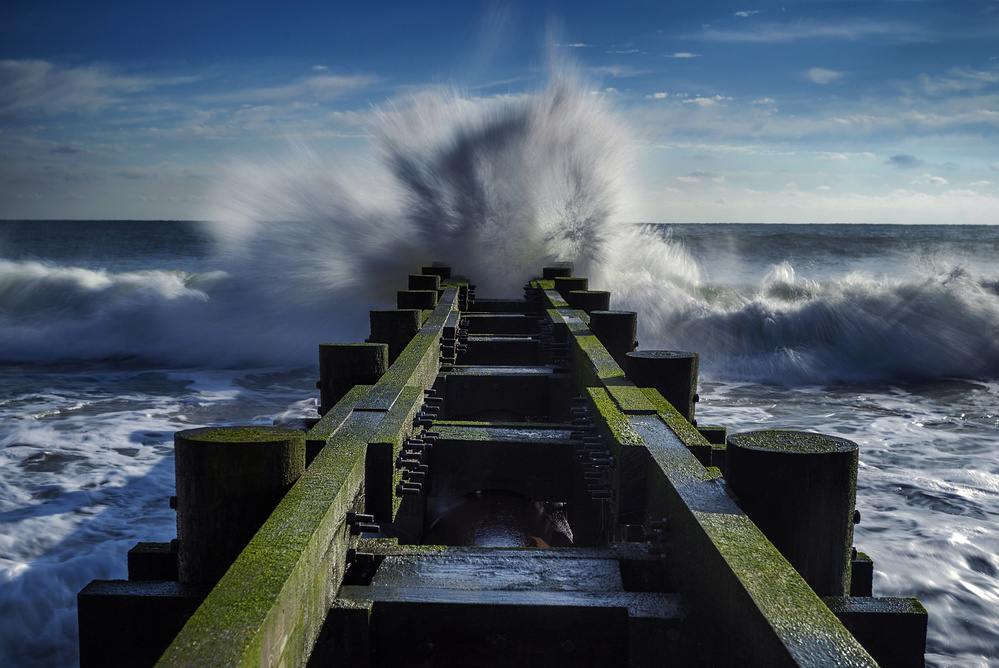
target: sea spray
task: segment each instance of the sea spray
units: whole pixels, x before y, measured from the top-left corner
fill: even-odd
[[[281,281],[270,289],[334,302],[361,296],[386,300],[386,287],[401,284],[407,274],[432,261],[442,261],[475,279],[480,296],[518,294],[521,286],[549,262],[572,261],[581,275],[599,273],[621,192],[630,143],[600,97],[592,95],[566,72],[556,72],[546,89],[535,95],[487,99],[465,98],[453,90],[426,91],[383,107],[372,116],[372,130],[378,153],[361,168],[362,178],[300,146],[285,160],[262,169],[240,168],[221,190],[218,231],[240,263],[256,274]]]

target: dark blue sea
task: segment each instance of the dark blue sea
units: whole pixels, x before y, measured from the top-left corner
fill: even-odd
[[[270,423],[277,417],[315,414],[318,343],[325,341],[360,341],[367,335],[367,308],[392,308],[392,294],[429,255],[399,255],[396,264],[345,258],[316,224],[258,223],[236,235],[230,225],[183,222],[6,221],[0,229],[0,666],[72,666],[77,658],[75,594],[93,578],[125,578],[126,551],[138,541],[167,541],[176,536],[175,515],[166,502],[173,493],[172,435],[177,430],[212,424]],[[874,559],[876,595],[917,595],[931,614],[926,660],[935,666],[981,666],[999,662],[999,271],[999,226],[793,225],[608,225],[596,253],[578,259],[593,287],[612,290],[612,307],[639,311],[641,348],[695,351],[701,353],[699,423],[727,426],[730,433],[763,428],[803,429],[849,438],[861,446],[856,546]],[[541,269],[513,265],[482,278],[482,290],[502,293]],[[473,277],[482,257],[451,256],[452,265]]]

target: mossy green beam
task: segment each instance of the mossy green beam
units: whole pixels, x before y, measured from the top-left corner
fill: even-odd
[[[794,666],[875,666],[875,661],[725,492],[724,483],[700,464],[686,445],[704,440],[697,431],[684,428],[685,420],[670,418],[669,404],[651,389],[651,402],[661,409],[656,415],[625,415],[607,402],[599,406],[598,422],[626,421],[644,442],[654,462],[649,475],[650,508],[659,508],[670,523],[671,567],[683,575],[677,579],[687,596],[691,619],[711,630],[705,640],[718,654],[713,660],[739,665]]]
[[[341,424],[318,455],[163,654],[156,666],[305,666],[344,574],[350,534],[345,522],[346,511],[354,509],[362,496],[366,447],[384,419],[384,413],[355,411]]]
[[[553,290],[545,290],[544,294],[549,306],[547,313],[553,323],[563,323],[568,331],[571,364],[575,375],[582,387],[604,387],[610,394],[623,412],[627,414],[652,414],[657,411],[641,390],[625,377],[625,373],[617,362],[583,321],[584,314],[580,311],[569,308],[559,294]]]
[[[376,522],[391,522],[395,516],[401,501],[395,494],[395,487],[402,479],[403,472],[395,467],[395,460],[401,454],[403,438],[413,432],[413,420],[424,402],[424,388],[407,386],[402,391],[393,406],[370,439],[367,445],[368,451],[366,461],[365,488],[365,508],[367,513],[374,515]]]

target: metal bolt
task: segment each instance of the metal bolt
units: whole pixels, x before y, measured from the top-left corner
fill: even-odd
[[[379,524],[365,523],[356,523],[351,526],[351,535],[359,535],[362,533],[379,533],[381,530]]]
[[[562,650],[566,653],[573,653],[576,649],[576,645],[575,641],[570,638],[565,638],[560,641],[560,646]]]
[[[510,643],[508,636],[505,634],[496,634],[489,639],[489,643],[492,649],[499,652],[503,652],[509,647]]]
[[[357,513],[356,511],[351,510],[346,513],[346,524],[353,525],[359,523],[370,523],[374,522],[374,515]]]

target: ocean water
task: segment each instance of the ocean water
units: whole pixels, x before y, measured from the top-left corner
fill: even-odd
[[[769,428],[803,429],[849,438],[861,447],[856,546],[875,560],[875,595],[916,595],[930,611],[927,664],[937,666],[982,666],[999,662],[999,271],[999,226],[781,225],[627,225],[616,223],[621,199],[630,196],[626,134],[604,102],[556,76],[548,90],[505,101],[468,100],[448,91],[399,103],[374,115],[372,163],[347,168],[301,147],[270,163],[233,167],[204,223],[112,221],[0,221],[0,666],[72,666],[76,661],[76,593],[93,578],[125,578],[125,552],[137,542],[175,538],[175,516],[166,503],[173,490],[172,433],[211,424],[269,423],[277,417],[315,414],[318,345],[325,341],[360,341],[367,335],[367,309],[393,307],[394,292],[415,268],[439,259],[474,278],[481,294],[519,295],[524,281],[551,261],[570,260],[594,288],[612,290],[612,307],[638,310],[641,348],[696,351],[702,355],[698,423],[726,426],[732,432]]]

